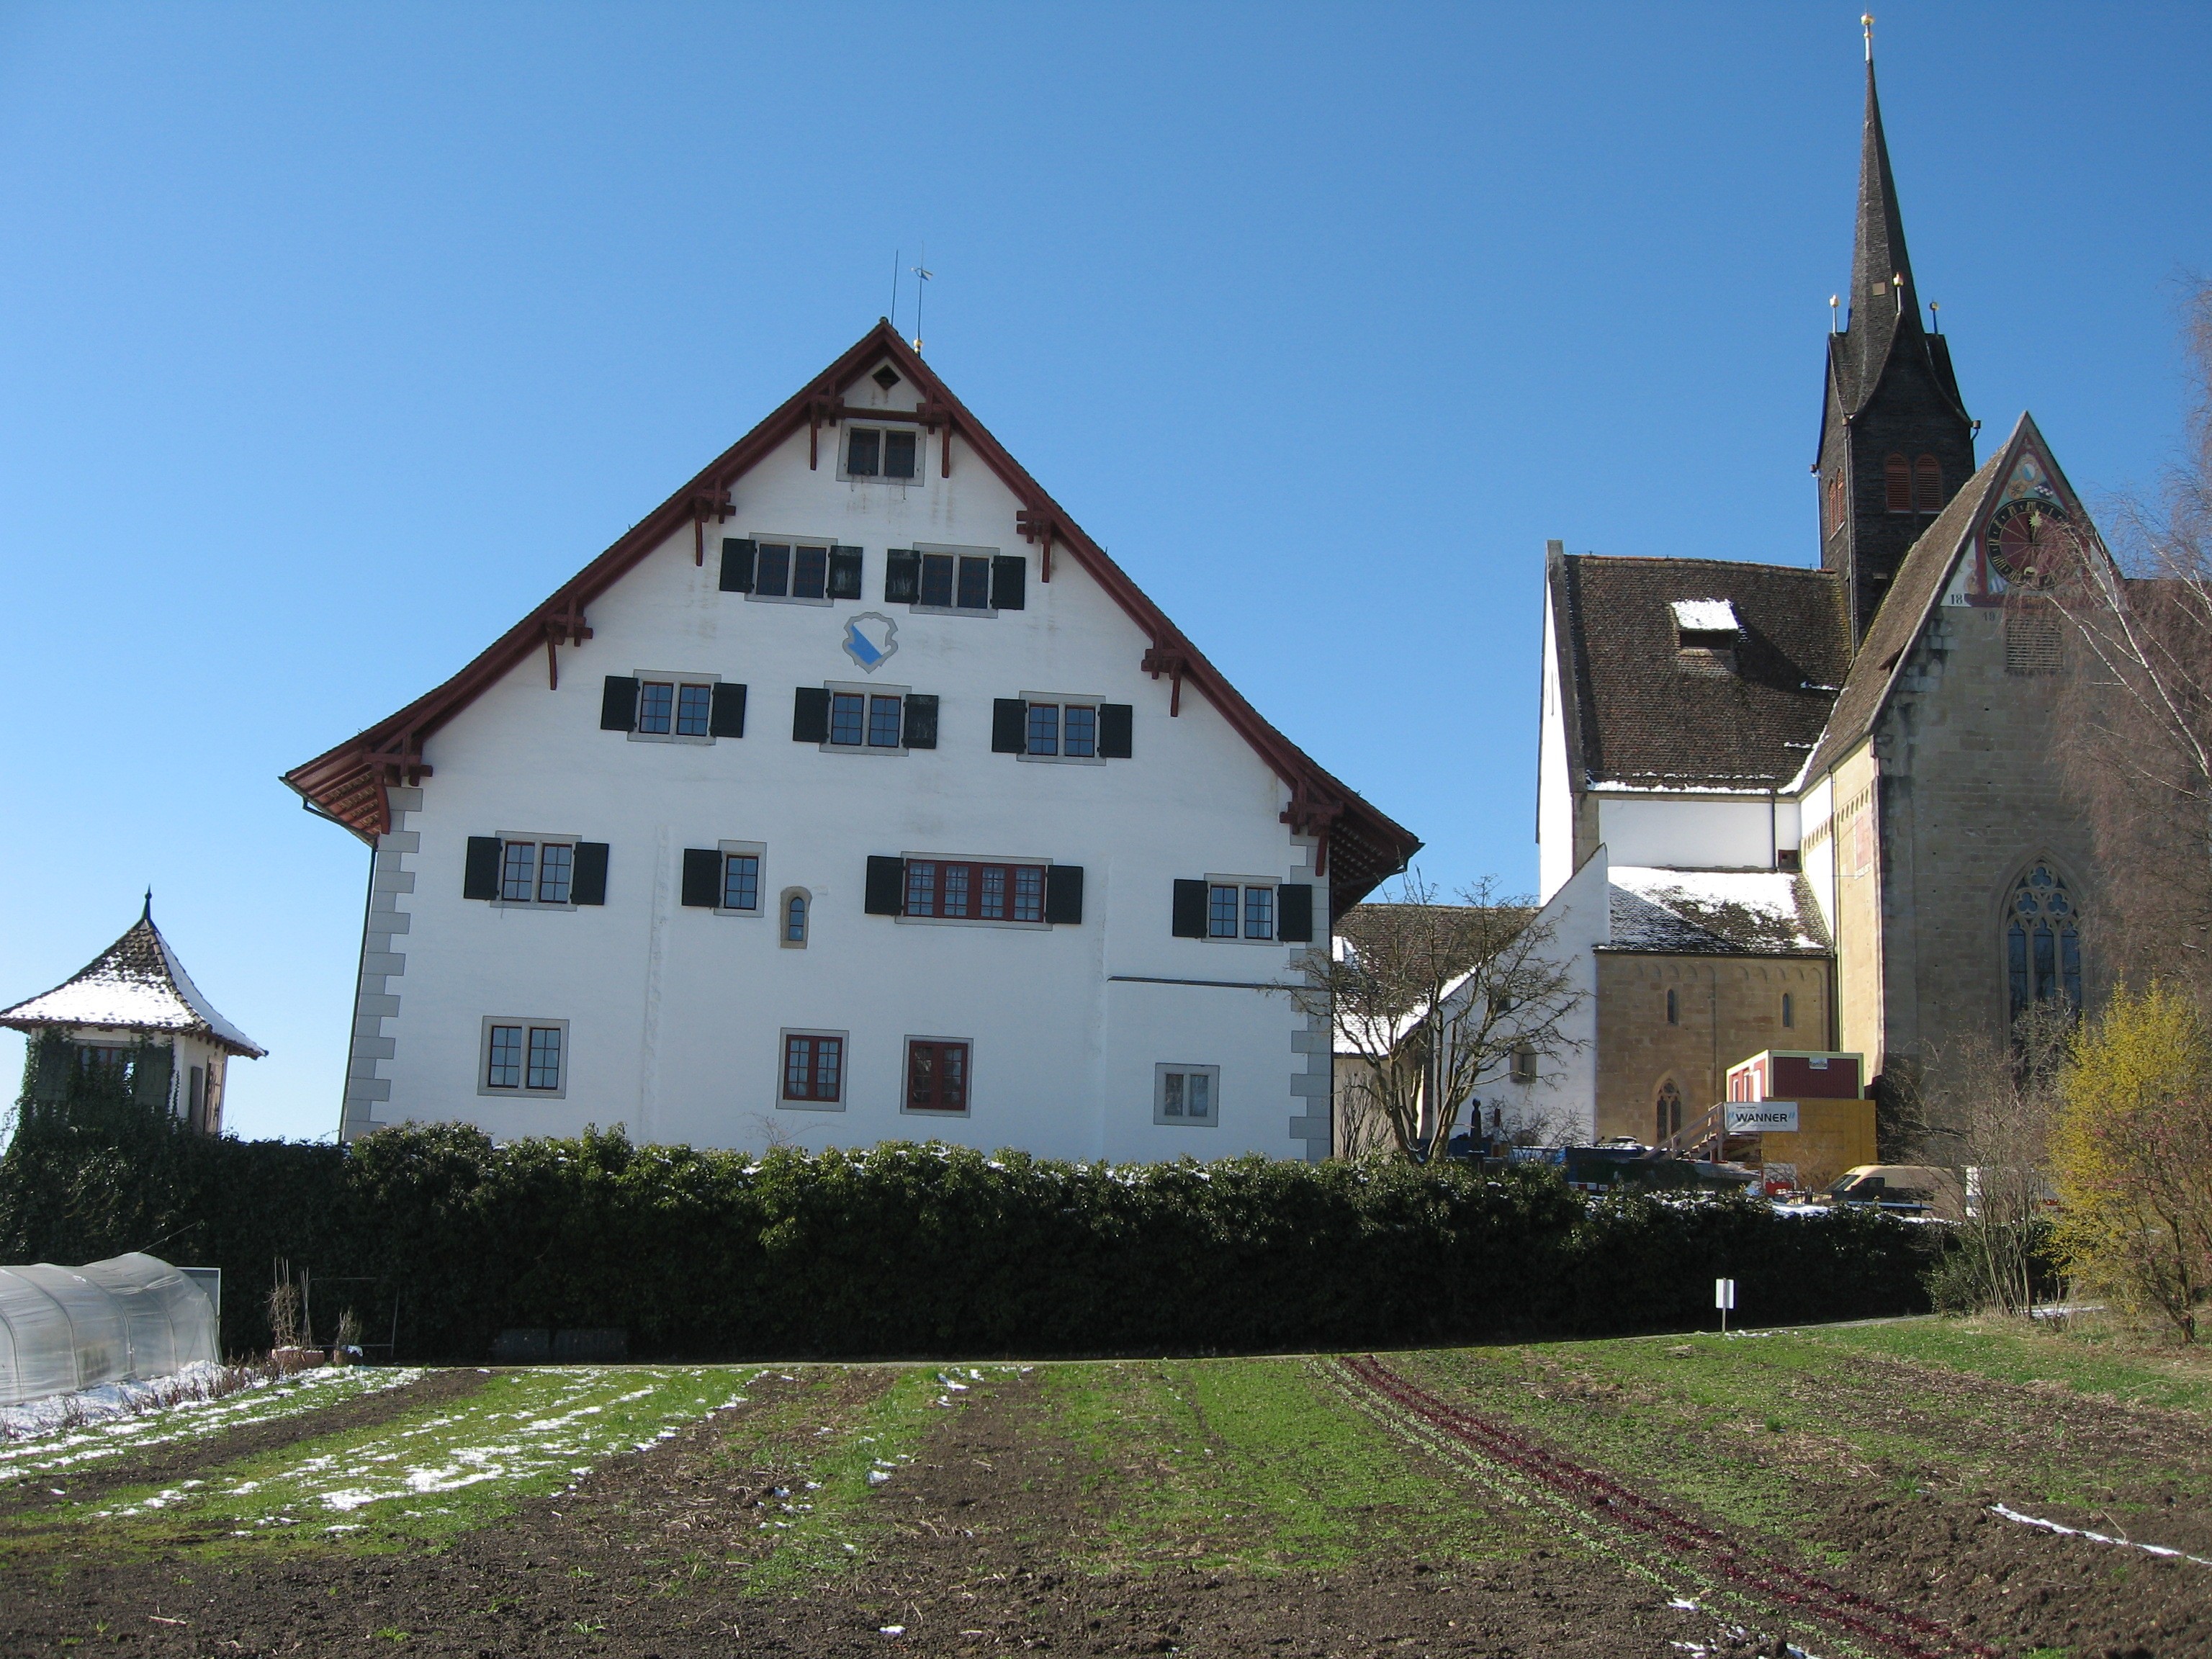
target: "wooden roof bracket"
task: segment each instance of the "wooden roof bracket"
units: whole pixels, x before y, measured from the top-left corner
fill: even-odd
[[[1290,826],[1294,834],[1314,836],[1316,839],[1315,872],[1317,878],[1326,874],[1328,849],[1335,821],[1346,811],[1345,802],[1316,793],[1307,782],[1301,781],[1292,784],[1291,799],[1280,816],[1280,821]]]
[[[1016,529],[1024,540],[1039,545],[1041,549],[1041,577],[1047,584],[1051,580],[1052,553],[1055,538],[1066,538],[1066,531],[1058,518],[1049,509],[1025,507],[1017,510],[1015,516]]]
[[[941,477],[949,477],[951,470],[951,441],[954,422],[951,404],[934,398],[926,398],[917,407],[912,417],[921,422],[927,431],[935,434],[942,428],[939,446]]]
[[[592,637],[592,629],[586,624],[582,605],[572,597],[562,599],[549,607],[543,620],[548,665],[549,690],[558,690],[557,645],[563,641],[576,646]]]
[[[728,484],[717,485],[712,493],[694,496],[691,504],[695,532],[695,566],[703,567],[704,526],[710,519],[719,523],[732,517],[734,510]]]
[[[817,386],[807,397],[807,410],[809,430],[809,470],[818,470],[818,431],[822,424],[837,425],[842,408],[842,398],[836,389],[824,384]]]
[[[1183,676],[1188,666],[1189,658],[1178,640],[1157,643],[1147,650],[1140,662],[1140,671],[1149,672],[1155,682],[1164,672],[1170,676],[1171,687],[1170,718],[1179,717],[1180,691]]]

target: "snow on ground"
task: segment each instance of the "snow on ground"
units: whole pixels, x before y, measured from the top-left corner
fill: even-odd
[[[496,1386],[427,1418],[403,1418],[351,1438],[340,1449],[305,1455],[248,1480],[219,1474],[96,1512],[103,1517],[122,1518],[161,1510],[204,1507],[242,1522],[236,1533],[326,1520],[325,1531],[353,1530],[349,1520],[368,1506],[397,1499],[416,1502],[489,1482],[567,1482],[580,1476],[605,1457],[647,1448],[705,1415],[744,1402],[731,1392],[729,1374],[562,1367],[506,1373]]]
[[[278,1419],[412,1382],[425,1373],[418,1369],[328,1368],[297,1373],[281,1381],[262,1379],[222,1398],[186,1400],[148,1409],[145,1402],[200,1375],[219,1375],[220,1367],[202,1364],[189,1368],[179,1377],[116,1383],[0,1409],[0,1485],[157,1445],[194,1440],[247,1425]]]

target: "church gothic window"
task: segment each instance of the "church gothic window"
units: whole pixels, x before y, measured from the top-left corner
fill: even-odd
[[[1843,526],[1844,520],[1844,483],[1842,471],[1839,467],[1830,474],[1827,483],[1826,509],[1826,530],[1832,535]]]
[[[2035,1004],[2062,1004],[2069,1011],[2079,1011],[2082,999],[2082,971],[2076,909],[2066,882],[2045,861],[2039,861],[2022,876],[2013,891],[2004,927],[2008,1018],[2015,1022]]]
[[[1656,1096],[1655,1106],[1655,1144],[1663,1141],[1680,1131],[1682,1121],[1682,1098],[1680,1087],[1670,1077],[1662,1083]]]

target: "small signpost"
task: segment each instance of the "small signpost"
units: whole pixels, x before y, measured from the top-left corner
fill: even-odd
[[[1735,1281],[1731,1278],[1723,1278],[1716,1279],[1715,1306],[1720,1310],[1722,1334],[1725,1334],[1727,1328],[1727,1314],[1735,1307]]]

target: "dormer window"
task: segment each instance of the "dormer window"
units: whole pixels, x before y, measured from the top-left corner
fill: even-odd
[[[1736,668],[1736,649],[1742,631],[1731,601],[1725,599],[1673,601],[1671,611],[1675,629],[1677,665],[1688,672],[1734,674]]]
[[[845,477],[850,480],[873,479],[896,483],[912,483],[919,477],[919,434],[911,429],[854,426],[848,428]]]

